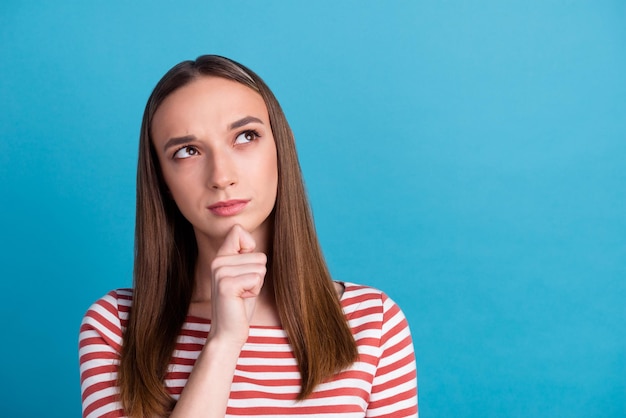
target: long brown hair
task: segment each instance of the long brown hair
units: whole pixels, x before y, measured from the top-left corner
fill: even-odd
[[[343,313],[319,245],[304,186],[293,135],[278,101],[260,77],[246,67],[224,57],[205,55],[194,60],[181,62],[168,71],[158,83],[149,98],[144,112],[140,136],[137,182],[137,194],[133,304],[123,342],[118,379],[121,402],[130,417],[163,416],[171,412],[174,402],[164,386],[164,380],[179,332],[186,317],[194,286],[194,271],[198,250],[192,226],[182,215],[168,194],[151,139],[152,119],[159,105],[174,91],[201,76],[220,77],[241,83],[259,93],[265,101],[277,150],[278,162],[278,190],[273,214],[273,233],[271,238],[267,277],[271,282],[280,318],[294,352],[302,378],[299,401],[309,396],[317,385],[353,363],[358,357],[356,345]]]

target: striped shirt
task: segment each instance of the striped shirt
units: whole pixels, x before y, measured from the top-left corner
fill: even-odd
[[[382,292],[369,287],[345,283],[345,290],[341,298],[341,305],[358,347],[359,358],[351,367],[337,374],[330,380],[317,386],[312,395],[297,403],[296,398],[300,390],[300,373],[285,331],[281,327],[251,326],[248,339],[238,359],[227,408],[227,417],[274,417],[279,416],[302,417],[417,417],[417,375],[412,340],[405,316],[396,304]],[[125,416],[118,397],[119,391],[116,382],[122,338],[132,302],[132,289],[120,289],[111,292],[99,300],[87,311],[80,328],[79,349],[83,418]],[[206,341],[210,326],[210,320],[188,316],[180,332],[164,383],[174,400],[178,398]]]

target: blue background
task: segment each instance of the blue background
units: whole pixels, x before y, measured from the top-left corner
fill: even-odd
[[[81,317],[91,303],[112,288],[131,286],[137,138],[143,106],[154,84],[174,63],[206,53],[222,54],[246,64],[262,76],[278,96],[294,131],[322,245],[335,278],[381,287],[402,306],[412,326],[419,371],[421,417],[626,417],[626,3],[622,1],[320,1],[295,4],[281,1],[174,2],[154,1],[3,1],[0,7],[0,259],[2,388],[0,396],[3,417],[67,417],[80,415],[77,337]]]

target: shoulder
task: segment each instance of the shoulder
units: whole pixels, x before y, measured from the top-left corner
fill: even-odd
[[[368,286],[345,282],[343,284],[345,289],[341,299],[341,305],[345,315],[351,327],[361,326],[367,323],[371,326],[379,326],[382,332],[399,325],[407,327],[406,317],[398,305],[387,295],[382,291],[372,287]]]
[[[352,316],[362,311],[366,311],[371,313],[378,312],[383,313],[389,310],[399,309],[396,303],[387,295],[382,291],[369,286],[356,284],[347,282],[343,282],[344,292],[341,298],[341,304],[344,311],[348,317]]]
[[[110,345],[118,347],[121,346],[122,335],[127,325],[128,317],[132,301],[132,289],[117,289],[109,292],[92,304],[83,317],[80,329],[79,339],[81,343],[86,340],[99,339],[103,339]]]
[[[118,317],[122,319],[127,319],[130,308],[132,304],[133,293],[132,289],[125,289],[120,289],[112,290],[92,304],[85,314],[85,318],[93,318],[97,319],[102,318],[109,318],[112,316]]]

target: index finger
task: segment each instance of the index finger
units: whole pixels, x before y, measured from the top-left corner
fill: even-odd
[[[252,252],[257,247],[253,237],[241,225],[237,224],[231,228],[217,254],[218,256],[233,255]]]

